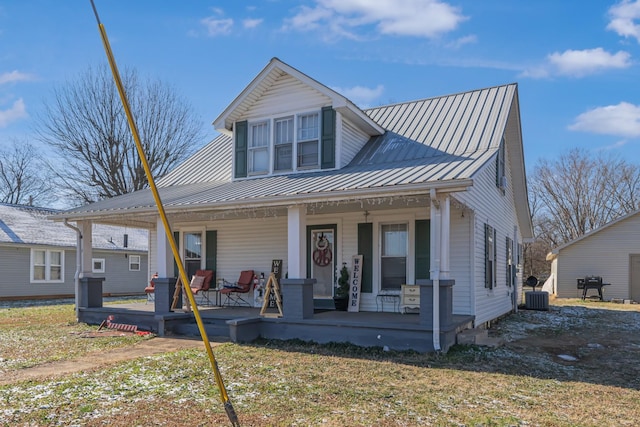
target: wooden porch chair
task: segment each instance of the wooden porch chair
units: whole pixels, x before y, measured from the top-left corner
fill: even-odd
[[[214,277],[215,272],[212,270],[197,270],[193,278],[192,277],[191,287],[194,297],[201,296],[201,305],[213,305],[209,297],[210,288]],[[202,277],[202,279],[198,278]]]
[[[252,290],[253,286],[254,270],[246,270],[241,272],[240,276],[237,282],[233,283],[224,281],[224,287],[219,291],[221,295],[227,296],[222,306],[238,306],[242,305],[247,306],[251,306],[250,302],[245,299],[249,297],[247,294]]]

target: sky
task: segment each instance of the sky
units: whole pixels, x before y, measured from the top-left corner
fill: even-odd
[[[203,145],[218,134],[211,124],[274,56],[347,97],[362,108],[433,97],[517,82],[518,86],[526,170],[530,175],[538,164],[551,160],[577,147],[598,155],[614,155],[640,164],[640,0],[458,0],[308,0],[220,1],[94,0],[119,68],[134,67],[142,76],[158,79],[170,85],[193,106],[204,132]],[[0,0],[0,148],[17,141],[28,141],[47,152],[34,134],[34,124],[55,90],[68,84],[90,68],[107,61],[90,0]]]

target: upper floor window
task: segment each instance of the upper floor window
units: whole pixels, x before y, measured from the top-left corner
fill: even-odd
[[[297,164],[298,168],[304,168],[319,167],[319,116],[316,112],[315,114],[309,114],[298,116],[298,147]]]
[[[496,159],[496,185],[504,194],[506,187],[506,147],[504,136],[498,151],[498,155]]]
[[[251,124],[249,136],[249,173],[267,173],[269,166],[269,125],[267,121]]]
[[[32,249],[31,252],[31,282],[63,282],[64,272],[64,251],[56,250]]]
[[[248,128],[248,149],[247,154],[249,175],[267,174],[271,172],[281,172],[302,169],[312,169],[320,167],[320,116],[318,112],[282,117],[256,122],[250,122]]]

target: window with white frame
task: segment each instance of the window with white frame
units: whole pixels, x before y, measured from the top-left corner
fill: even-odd
[[[92,258],[92,272],[95,273],[104,273],[105,271],[105,259],[103,258]]]
[[[492,289],[497,285],[497,253],[496,230],[491,226],[485,223],[485,288]]]
[[[248,175],[254,175],[320,168],[320,111],[301,114],[296,114],[248,123],[247,165]]]
[[[265,120],[264,122],[254,123],[250,125],[249,138],[249,146],[248,150],[249,160],[249,173],[255,174],[268,173],[269,169],[269,123]]]
[[[141,265],[141,257],[138,255],[129,255],[128,260],[129,258],[129,270],[132,271],[140,271]]]
[[[288,118],[274,119],[274,171],[281,171],[292,170],[293,166],[292,162],[293,156],[294,128],[294,121],[293,117],[286,117]]]
[[[408,232],[406,223],[381,225],[381,289],[400,289],[402,284],[406,283],[406,267],[408,248]]]
[[[320,148],[319,139],[319,115],[316,113],[298,116],[298,127],[297,166],[300,168],[311,168],[319,166],[319,146]]]
[[[50,282],[55,283],[63,282],[64,272],[64,251],[59,250],[31,249],[31,282],[42,283]]]

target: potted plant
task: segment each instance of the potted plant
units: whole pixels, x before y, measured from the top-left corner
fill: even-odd
[[[334,303],[336,310],[346,311],[348,307],[349,295],[349,273],[347,268],[346,263],[343,263],[337,282],[334,294]]]

